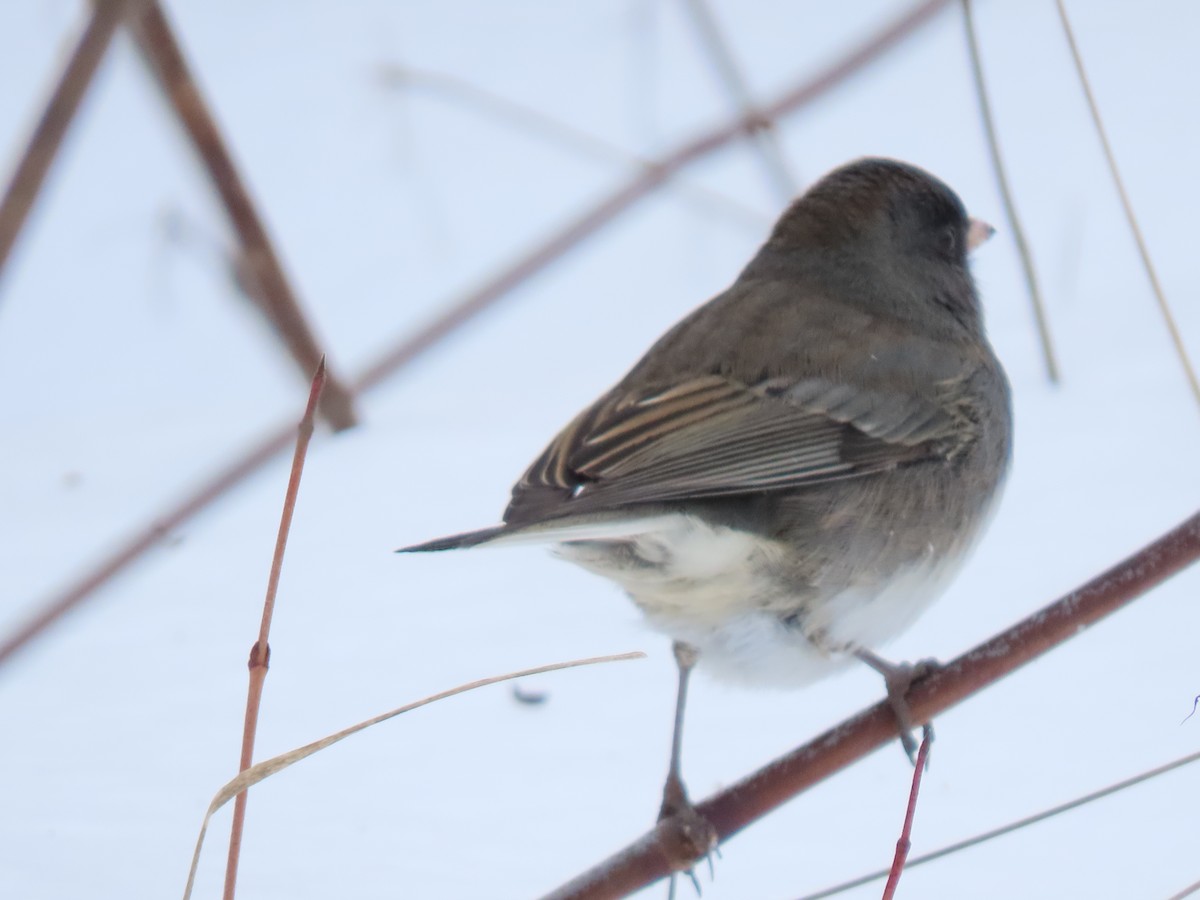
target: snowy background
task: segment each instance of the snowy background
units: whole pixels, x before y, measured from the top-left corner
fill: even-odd
[[[256,755],[262,759],[438,689],[523,666],[641,648],[649,659],[545,676],[526,686],[549,694],[544,705],[523,706],[502,686],[422,709],[304,762],[252,792],[239,885],[243,898],[528,897],[550,890],[652,825],[667,757],[674,674],[668,642],[647,631],[615,587],[533,549],[397,558],[394,547],[496,521],[512,481],[567,418],[622,374],[663,329],[733,279],[782,205],[751,144],[740,141],[685,171],[683,180],[737,200],[739,213],[668,186],[361,402],[362,427],[313,442],[283,576]],[[629,169],[522,129],[444,93],[394,83],[397,65],[453,75],[645,156],[656,156],[731,116],[731,104],[677,1],[627,0],[586,4],[175,0],[166,6],[337,372],[348,376],[626,180]],[[976,256],[991,336],[1015,386],[1018,449],[1006,500],[978,553],[942,602],[886,652],[895,659],[954,656],[1136,549],[1200,507],[1200,417],[1174,358],[1104,166],[1051,2],[982,3],[977,14],[1006,157],[1043,281],[1065,378],[1057,390],[1044,379],[1028,304],[981,137],[958,10],[953,5],[894,53],[782,125],[785,154],[803,182],[864,153],[898,156],[935,171],[1002,232]],[[0,384],[5,384],[0,477],[0,636],[11,632],[53,594],[259,436],[298,418],[308,388],[224,271],[225,220],[129,39],[118,36],[0,285]],[[208,799],[236,771],[247,676],[287,472],[283,458],[166,543],[0,670],[0,897],[177,897]],[[1195,570],[937,721],[939,739],[916,821],[914,854],[1023,815],[1196,749],[1200,717],[1180,726],[1199,688]],[[1075,29],[1143,227],[1189,345],[1200,355],[1196,236],[1200,5],[1073,2]],[[1200,769],[1192,769],[905,875],[901,897],[1165,897],[1200,877]],[[912,770],[894,746],[802,796],[727,844],[704,898],[790,898],[890,862]],[[689,709],[683,766],[699,799],[881,697],[876,675],[855,670],[800,693],[749,693],[697,678]],[[767,99],[824,67],[908,5],[894,0],[843,4],[728,1],[715,8],[756,95]],[[0,154],[16,159],[86,10],[82,1],[0,3]],[[198,897],[219,895],[229,811],[218,815],[200,871]]]

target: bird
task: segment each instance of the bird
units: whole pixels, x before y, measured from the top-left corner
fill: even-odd
[[[991,517],[1011,462],[1013,424],[1008,379],[988,340],[968,254],[994,233],[990,225],[969,216],[958,194],[929,172],[899,160],[867,156],[832,170],[791,203],[732,285],[669,329],[618,383],[567,424],[515,484],[501,524],[404,548],[405,553],[533,542],[554,545],[559,556],[620,585],[655,629],[671,638],[678,671],[671,753],[659,819],[676,818],[692,838],[696,860],[715,846],[715,834],[690,802],[679,771],[688,677],[696,664],[735,682],[802,687],[857,659],[882,672],[910,757],[914,748],[904,695],[916,670],[875,655],[878,646],[907,628],[938,596],[965,560]]]

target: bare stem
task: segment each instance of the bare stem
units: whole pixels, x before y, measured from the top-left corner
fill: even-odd
[[[933,739],[932,728],[926,727],[914,766],[914,773],[901,834],[898,840],[893,862],[887,882],[882,896],[883,900],[893,900],[911,848],[911,835],[922,776],[926,768],[929,750]]]
[[[314,416],[327,379],[324,356],[320,358],[312,384],[306,409],[299,425],[293,460],[273,556],[258,637],[251,649],[249,661],[249,683],[240,760],[239,772],[247,770],[252,765],[255,740],[263,689],[270,659],[269,635],[284,556],[309,443],[314,430]],[[224,900],[234,899],[247,802],[247,791],[242,791],[236,797],[232,822],[230,843],[225,876]]]
[[[971,60],[973,78],[996,182],[1002,198],[1006,218],[1018,251],[1034,314],[1047,376],[1052,383],[1060,382],[1060,371],[1057,363],[1043,298],[1039,285],[1029,245],[1017,211],[1001,154],[991,105],[984,78],[971,0],[962,0],[966,38]]]
[[[1115,156],[1104,127],[1065,8],[1063,0],[1056,0],[1058,11],[1094,124],[1114,183],[1163,319],[1188,383],[1195,398],[1200,404],[1200,380],[1191,361],[1154,266],[1130,199],[1120,175]]]

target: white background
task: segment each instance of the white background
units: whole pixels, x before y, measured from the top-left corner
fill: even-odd
[[[399,704],[470,679],[572,657],[644,648],[650,659],[538,678],[548,702],[528,708],[501,686],[415,712],[309,760],[251,792],[240,884],[242,898],[527,897],[547,891],[643,832],[653,821],[666,762],[674,677],[668,642],[647,630],[615,587],[531,549],[397,558],[395,546],[496,522],[511,483],[562,423],[625,370],[665,327],[735,278],[782,205],[751,145],[740,142],[688,169],[683,179],[736,199],[747,211],[735,216],[669,186],[362,401],[362,428],[314,440],[283,575],[257,753],[262,759]],[[439,91],[400,88],[383,73],[400,65],[452,74],[648,157],[658,155],[729,117],[731,106],[678,2],[347,3],[214,0],[166,5],[338,374],[352,374],[628,178],[629,169],[528,132]],[[1005,152],[1045,289],[1065,382],[1049,387],[977,119],[958,10],[953,5],[905,45],[782,125],[784,152],[805,183],[856,155],[891,154],[935,171],[1002,232],[976,258],[991,335],[1014,386],[1018,444],[1008,493],[987,539],[945,599],[886,652],[893,658],[952,657],[1133,551],[1197,509],[1200,414],[1185,387],[1106,172],[1051,2],[982,3],[978,17]],[[299,417],[307,387],[224,271],[225,220],[130,42],[117,39],[0,285],[0,634],[6,634],[153,516],[262,434]],[[192,523],[0,671],[0,897],[176,897],[205,806],[236,768],[247,673],[286,477],[283,459]],[[937,721],[939,738],[915,824],[916,854],[1194,750],[1200,718],[1179,726],[1199,688],[1196,599],[1200,573],[1194,570]],[[1194,57],[1200,6],[1163,2],[1071,4],[1080,43],[1156,262],[1192,351],[1200,355],[1196,265],[1198,90]],[[1185,770],[1087,809],[906,874],[901,897],[1164,897],[1197,879],[1198,771]],[[898,748],[888,748],[781,809],[728,844],[704,898],[793,897],[890,862],[912,771]],[[881,697],[876,675],[855,670],[800,693],[747,693],[698,677],[691,700],[683,765],[699,799]],[[760,2],[715,5],[755,93],[764,99],[819,71],[907,5]],[[0,153],[16,160],[87,4],[49,0],[0,4]],[[229,815],[218,815],[199,877],[198,897],[219,895]]]

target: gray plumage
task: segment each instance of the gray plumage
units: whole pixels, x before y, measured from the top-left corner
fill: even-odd
[[[1008,466],[1012,430],[1008,382],[985,337],[980,304],[967,264],[968,218],[956,194],[926,172],[892,160],[865,159],[834,171],[794,203],[732,286],[669,330],[618,384],[568,424],[516,484],[501,526],[407,548],[437,550],[524,538],[558,542],[563,556],[619,582],[659,627],[734,670],[757,667],[760,643],[779,645],[765,675],[775,676],[793,651],[818,663],[847,648],[872,646],[907,625],[925,606],[979,534]],[[797,681],[809,680],[821,666],[798,665]]]

